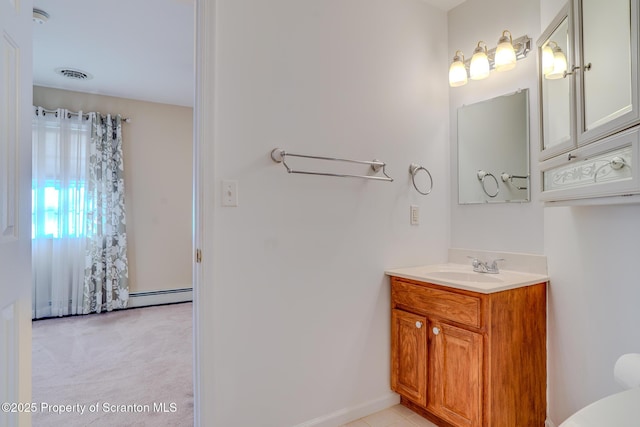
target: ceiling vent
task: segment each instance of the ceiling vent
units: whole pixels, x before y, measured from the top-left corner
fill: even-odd
[[[50,15],[46,12],[40,9],[34,8],[33,9],[33,13],[32,18],[34,23],[43,24],[48,21]]]
[[[77,69],[67,68],[59,68],[54,71],[59,74],[67,78],[77,80],[88,80],[94,78],[91,74]]]

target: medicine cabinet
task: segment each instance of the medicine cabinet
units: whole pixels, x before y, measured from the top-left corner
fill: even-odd
[[[538,63],[541,129],[540,168],[542,175],[542,201],[556,201],[597,197],[635,194],[640,192],[635,170],[638,165],[638,129],[631,129],[640,123],[638,108],[638,14],[640,0],[574,0],[563,8],[537,42],[539,59]]]

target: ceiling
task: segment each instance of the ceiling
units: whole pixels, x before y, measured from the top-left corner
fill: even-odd
[[[33,23],[33,81],[34,85],[154,102],[193,107],[194,88],[194,0],[111,0],[104,2],[81,0],[34,0],[34,8],[42,9],[50,15],[48,22],[41,24]],[[59,68],[74,68],[93,75],[91,79],[83,80],[65,78],[54,71]]]
[[[35,85],[153,102],[193,107],[194,86],[194,0],[111,0],[104,2],[81,0],[34,0],[34,7],[45,11],[51,16],[45,24],[33,24],[33,80]],[[89,74],[93,77],[86,80],[70,79],[55,73],[58,68],[73,68]],[[465,0],[425,0],[425,2],[445,11],[453,8]]]

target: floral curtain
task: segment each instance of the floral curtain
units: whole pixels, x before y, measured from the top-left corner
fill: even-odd
[[[129,295],[126,224],[125,217],[122,136],[122,123],[121,116],[103,116],[98,113],[90,113],[91,129],[91,142],[89,150],[89,178],[87,184],[87,253],[84,283],[83,314],[127,308]]]

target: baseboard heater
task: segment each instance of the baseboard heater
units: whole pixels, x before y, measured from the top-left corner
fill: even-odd
[[[192,288],[181,288],[177,289],[140,292],[133,292],[129,294],[128,308],[140,307],[185,302],[192,301],[193,297]]]

